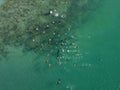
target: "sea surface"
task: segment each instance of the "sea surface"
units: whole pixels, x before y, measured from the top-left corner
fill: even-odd
[[[79,53],[80,57],[75,56],[74,55],[71,60],[66,63],[59,65],[57,63],[53,63],[57,61],[56,60],[53,56],[49,57],[51,61],[52,59],[51,67],[48,67],[44,61],[45,57],[40,54],[36,54],[32,52],[26,53],[22,53],[22,49],[20,47],[14,48],[16,47],[11,47],[10,50],[11,52],[6,59],[7,60],[1,60],[0,63],[0,90],[120,90],[120,0],[104,0],[104,1],[100,7],[90,14],[86,21],[81,24],[81,22],[77,21],[77,22],[73,24],[74,28],[75,39],[74,43],[78,46],[79,46]],[[0,6],[3,2],[3,0],[0,0]],[[72,55],[69,54],[69,56],[73,56]],[[59,79],[60,83],[58,84]]]

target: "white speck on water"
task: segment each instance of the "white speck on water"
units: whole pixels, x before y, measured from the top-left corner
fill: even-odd
[[[55,13],[54,16],[57,17],[59,16],[59,13]]]
[[[50,13],[51,14],[54,12],[51,10]]]

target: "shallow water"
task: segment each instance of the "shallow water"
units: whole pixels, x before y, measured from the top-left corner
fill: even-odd
[[[0,0],[0,5],[2,5],[3,4],[5,0]]]
[[[80,24],[82,23],[78,21],[74,26],[75,33],[75,40],[77,40],[73,42],[79,46],[79,57],[75,56],[73,56],[71,60],[66,63],[59,65],[55,62],[53,62],[57,60],[53,57],[49,57],[49,60],[50,58],[52,64],[50,68],[48,68],[48,67],[44,61],[45,60],[45,56],[31,52],[24,54],[21,52],[21,48],[10,48],[11,53],[9,55],[7,59],[8,60],[1,60],[0,63],[0,90],[119,90],[120,88],[120,70],[119,72],[120,64],[120,54],[119,56],[120,48],[120,43],[119,39],[120,37],[119,33],[120,27],[120,14],[119,5],[120,1],[118,0],[104,0],[104,4],[91,14],[87,20],[87,22]],[[61,79],[61,84],[57,85],[56,83],[59,78]],[[67,54],[69,55],[69,57],[73,55]]]

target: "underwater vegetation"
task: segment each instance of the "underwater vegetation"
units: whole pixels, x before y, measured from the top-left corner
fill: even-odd
[[[0,54],[2,57],[6,57],[9,52],[8,52],[7,48],[12,46],[19,47],[23,47],[23,51],[32,51],[38,53],[46,53],[47,56],[48,54],[49,53],[54,54],[56,58],[57,59],[58,59],[62,52],[70,52],[69,50],[65,50],[66,46],[68,47],[72,47],[72,49],[76,49],[76,51],[79,46],[78,46],[74,44],[74,29],[72,29],[72,24],[76,22],[80,16],[82,22],[82,18],[87,18],[88,13],[89,13],[96,9],[98,5],[100,2],[100,0],[52,0],[6,0],[4,4],[0,5]]]

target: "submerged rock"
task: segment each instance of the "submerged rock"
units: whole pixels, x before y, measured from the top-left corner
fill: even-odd
[[[59,47],[65,47],[62,44],[71,39],[70,34],[71,33],[72,33],[71,27],[71,23],[74,23],[77,19],[79,15],[83,15],[84,17],[84,13],[88,12],[91,8],[93,9],[94,4],[98,3],[99,1],[97,0],[97,2],[94,0],[76,0],[78,1],[70,0],[6,0],[6,2],[0,6],[0,53],[1,55],[6,52],[7,46],[22,46],[25,51],[43,52],[44,51],[51,52],[51,50],[56,49],[55,53],[56,52],[61,48]],[[59,57],[58,53],[57,54]]]

